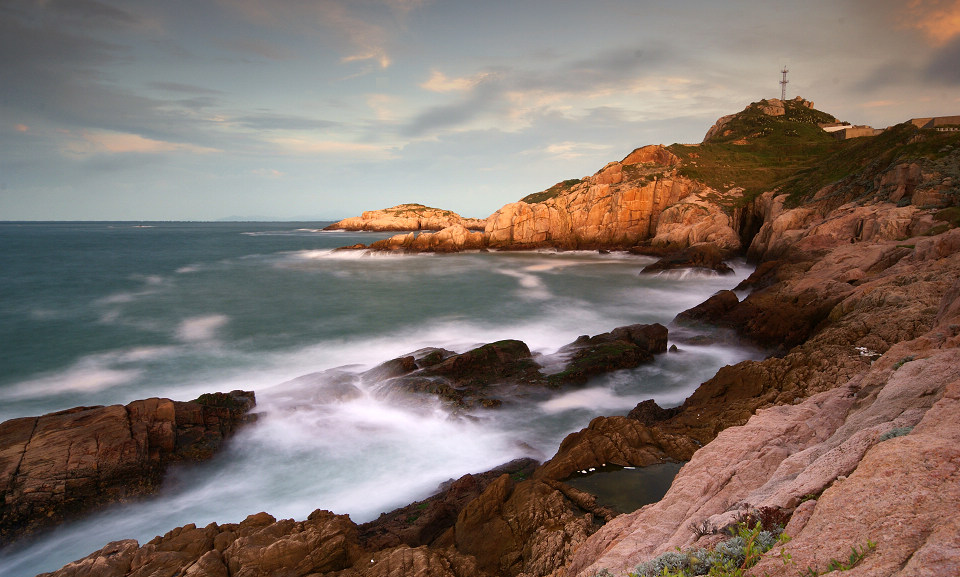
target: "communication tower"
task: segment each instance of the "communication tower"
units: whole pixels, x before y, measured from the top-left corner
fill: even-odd
[[[785,65],[781,70],[782,76],[782,80],[780,81],[781,87],[781,100],[784,101],[786,100],[786,85],[788,84],[787,75],[789,71]]]

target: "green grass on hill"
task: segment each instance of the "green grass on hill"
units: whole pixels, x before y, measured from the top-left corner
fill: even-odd
[[[542,202],[560,195],[568,191],[575,185],[580,183],[581,179],[568,179],[556,184],[553,186],[541,192],[531,194],[521,199],[522,202],[530,203],[530,204]]]
[[[770,116],[763,113],[764,100],[750,105],[724,125],[718,133],[700,145],[673,144],[667,148],[683,160],[678,175],[702,182],[721,192],[738,186],[745,191],[736,204],[745,204],[761,193],[778,188],[790,196],[790,203],[795,205],[810,197],[823,187],[862,172],[865,190],[873,190],[872,179],[876,174],[894,164],[921,158],[932,160],[925,168],[939,171],[955,179],[958,200],[960,204],[960,169],[956,165],[956,151],[960,149],[960,133],[921,130],[908,123],[895,126],[877,136],[856,138],[842,141],[823,131],[818,124],[837,121],[833,116],[792,101],[785,102],[785,115]],[[566,192],[582,181],[572,178],[559,183],[546,190],[523,198],[528,203],[542,202]],[[663,168],[624,167],[624,177],[629,180],[651,179],[657,177],[651,171]]]
[[[814,166],[818,160],[840,148],[841,143],[821,129],[817,123],[835,122],[835,117],[788,100],[784,116],[769,116],[762,112],[762,103],[754,103],[723,126],[719,133],[706,142],[693,146],[674,144],[667,148],[684,161],[679,175],[700,181],[720,191],[735,187],[744,188],[744,201],[748,201],[757,195],[771,189],[800,171]]]
[[[894,164],[925,158],[935,162],[945,157],[960,146],[960,133],[939,132],[919,129],[908,122],[890,128],[877,136],[856,138],[840,142],[836,149],[820,158],[810,166],[800,170],[779,183],[782,191],[790,195],[790,203],[797,204],[827,185],[869,169],[869,175],[884,170]],[[942,167],[949,170],[950,166]]]

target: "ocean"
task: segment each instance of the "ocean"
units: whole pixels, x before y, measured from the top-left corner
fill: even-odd
[[[678,404],[722,366],[760,355],[740,347],[680,345],[680,352],[660,355],[654,363],[592,379],[587,385],[535,397],[511,399],[500,409],[454,414],[432,399],[400,404],[379,394],[375,383],[358,383],[366,395],[342,401],[324,395],[323,382],[348,378],[386,361],[429,346],[460,352],[499,339],[522,339],[536,355],[549,354],[583,334],[593,335],[632,323],[669,323],[677,313],[699,303],[718,290],[732,288],[751,271],[747,264],[734,262],[735,276],[683,271],[640,277],[640,270],[654,259],[621,253],[555,251],[404,255],[333,250],[337,247],[385,239],[389,234],[321,231],[325,223],[214,223],[166,222],[0,223],[0,421],[78,406],[123,403],[156,396],[186,401],[211,391],[255,390],[261,419],[234,437],[224,451],[207,463],[173,468],[160,493],[133,503],[118,505],[0,552],[0,575],[29,575],[54,570],[117,539],[134,538],[142,543],[186,523],[237,522],[261,510],[280,518],[305,519],[315,508],[348,514],[358,523],[433,493],[440,483],[467,473],[484,471],[518,457],[550,458],[565,435],[585,427],[594,416],[623,414],[648,397],[667,407]]]

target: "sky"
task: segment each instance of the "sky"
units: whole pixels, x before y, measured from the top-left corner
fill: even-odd
[[[803,96],[846,122],[884,127],[916,117],[960,114],[960,0],[593,0],[121,0],[0,0],[0,220],[332,220],[411,201],[483,218],[508,203],[567,179],[587,176],[645,144],[698,143],[716,119],[762,99],[780,97],[781,68],[788,67],[787,97]]]

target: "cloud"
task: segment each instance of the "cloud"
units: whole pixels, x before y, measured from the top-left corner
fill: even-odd
[[[27,125],[20,123],[22,124],[17,124],[14,126],[14,130],[18,132],[25,133],[29,131],[29,127]]]
[[[253,175],[267,178],[282,178],[286,174],[276,169],[259,168],[252,171],[251,172]]]
[[[900,103],[892,100],[875,100],[866,102],[862,105],[866,108],[880,108],[892,106],[899,104]]]
[[[958,36],[944,45],[935,53],[924,71],[924,77],[930,81],[951,85],[960,85],[960,36]]]
[[[381,160],[393,158],[396,151],[391,147],[383,145],[332,140],[323,140],[305,137],[284,137],[282,138],[270,138],[266,140],[273,144],[285,153],[308,155],[332,155],[356,157],[365,160]]]
[[[176,93],[182,93],[196,95],[222,95],[222,91],[194,85],[175,82],[163,81],[148,82],[146,86],[159,90]]]
[[[960,34],[960,0],[911,0],[906,7],[903,25],[907,27],[919,30],[926,36],[928,40],[937,45],[943,45]]]
[[[332,128],[340,125],[340,123],[322,119],[318,119],[302,116],[272,113],[265,112],[239,116],[231,120],[246,128],[257,130],[320,130]]]
[[[563,141],[561,142],[550,144],[545,147],[533,150],[525,151],[522,154],[542,155],[564,160],[568,160],[577,159],[586,156],[595,156],[598,152],[607,153],[612,149],[611,145],[586,142]]]
[[[219,0],[220,4],[258,26],[296,30],[303,34],[315,34],[317,26],[324,30],[325,36],[335,39],[342,54],[341,61],[345,63],[372,61],[383,70],[392,64],[390,48],[406,14],[423,4],[421,0],[391,0],[360,2],[353,0],[318,0],[307,2],[296,0]]]
[[[81,28],[45,16],[44,4],[30,5],[15,11],[0,5],[0,68],[3,72],[4,82],[0,92],[0,103],[9,110],[16,111],[25,118],[42,119],[73,130],[84,129],[99,131],[137,134],[152,140],[191,143],[203,147],[210,147],[210,135],[198,129],[197,119],[189,110],[214,104],[209,97],[205,100],[172,101],[146,97],[119,86],[102,72],[115,64],[133,63],[133,51],[129,46],[82,34]],[[207,142],[196,141],[207,137]]]
[[[65,16],[84,20],[86,25],[92,24],[104,26],[119,26],[126,27],[140,24],[141,20],[130,12],[96,0],[48,0],[43,4],[47,10]]]
[[[150,139],[137,134],[99,131],[82,131],[67,141],[66,152],[73,155],[86,156],[94,154],[125,154],[129,153],[146,154],[152,154],[179,151],[194,153],[206,153],[219,152],[215,149],[197,146],[192,144],[171,142]]]
[[[490,75],[469,90],[464,92],[460,99],[454,103],[430,107],[416,115],[401,129],[401,134],[410,137],[420,137],[439,130],[464,128],[484,115],[496,109],[506,110],[506,106],[504,85],[503,87],[494,75]]]
[[[215,43],[229,50],[253,54],[269,60],[277,61],[290,59],[293,55],[290,50],[275,45],[258,39],[244,38],[220,39]]]
[[[469,77],[450,78],[438,70],[433,70],[429,79],[419,85],[420,87],[428,91],[441,93],[466,91],[471,89],[484,80],[490,73],[479,73]]]
[[[413,116],[401,129],[401,135],[409,137],[435,136],[436,131],[464,130],[495,126],[508,130],[522,130],[529,126],[534,116],[548,111],[563,114],[581,115],[598,104],[615,105],[640,104],[636,96],[640,94],[663,96],[690,89],[690,80],[674,75],[665,75],[658,72],[667,61],[660,51],[640,46],[629,46],[600,52],[592,57],[555,61],[552,67],[535,69],[512,66],[489,67],[472,74],[452,78],[437,70],[432,70],[429,79],[420,84],[421,88],[440,94],[448,94],[455,97],[453,101],[430,107]]]

